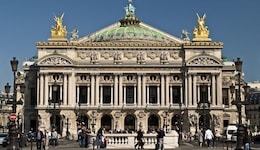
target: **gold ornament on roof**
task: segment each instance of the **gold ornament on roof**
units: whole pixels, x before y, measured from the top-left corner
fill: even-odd
[[[208,38],[209,36],[209,31],[207,26],[205,26],[206,15],[205,13],[201,19],[200,17],[197,12],[196,16],[197,15],[198,26],[194,28],[193,35],[194,33],[194,38]]]
[[[56,23],[53,27],[52,25],[51,33],[51,37],[54,38],[66,38],[67,34],[66,26],[63,26],[63,19],[64,13],[60,16],[62,17],[58,17],[54,16],[54,20]]]

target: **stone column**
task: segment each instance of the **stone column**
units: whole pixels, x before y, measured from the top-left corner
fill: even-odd
[[[134,85],[134,105],[136,105],[136,100],[137,94],[136,90],[136,88],[137,90],[136,85]]]
[[[79,92],[80,90],[78,84],[76,87],[77,92],[75,93],[77,93],[76,100],[79,104],[80,101],[79,100]]]
[[[117,106],[118,106],[118,75],[116,74],[114,74],[114,105]]]
[[[160,102],[160,87],[161,86],[157,85],[157,103],[159,106]],[[161,100],[161,102],[162,102],[162,101]],[[161,103],[161,105],[162,105],[162,104]],[[164,106],[164,105],[163,104],[163,106]]]
[[[188,106],[191,106],[192,104],[192,78],[190,73],[188,76],[188,97],[189,103],[188,101]]]
[[[140,105],[145,106],[146,106],[146,77],[144,74],[142,77],[142,104]]]
[[[216,79],[216,76],[213,72],[212,77],[212,106],[213,106],[217,105],[216,98],[216,81],[215,83]]]
[[[165,92],[166,98],[165,96],[166,102],[166,106],[169,106],[169,75],[166,75],[166,81],[165,88]]]
[[[100,105],[103,105],[103,85],[100,85],[100,95],[99,93],[100,99],[99,97],[100,102],[99,100]]]
[[[94,74],[90,74],[91,76],[91,96],[90,105],[93,106],[95,105],[95,78]]]
[[[73,81],[72,77],[72,73],[69,73],[68,76],[68,91],[67,95],[68,99],[68,106],[74,106],[75,104],[75,98],[74,100],[72,94],[73,96],[72,92],[75,91],[72,89],[76,89],[75,88],[72,83],[72,79]]]
[[[68,90],[67,91],[68,83],[67,85],[68,76],[65,72],[64,75],[63,81],[64,79],[63,84],[63,90],[64,88],[63,95],[63,104],[66,105],[68,104],[67,100],[67,96]]]
[[[197,99],[197,88],[196,90],[197,86],[197,77],[195,73],[193,76],[193,106],[196,105]]]
[[[44,97],[41,102],[40,104],[43,105],[48,105],[48,98],[49,100],[48,93],[49,92],[48,89],[49,88],[48,81],[48,74],[43,74],[45,75],[44,78],[44,91],[45,89],[44,93]]]
[[[89,107],[90,103],[90,86],[88,84],[87,89],[87,104]]]
[[[100,105],[99,104],[99,97],[100,99],[99,94],[99,78],[100,78],[98,74],[96,76],[96,83],[95,87],[96,85],[95,89],[96,93],[95,92],[96,96],[95,95],[96,100],[95,98],[96,106]]]
[[[44,98],[44,89],[45,91],[44,86],[44,78],[43,73],[40,73],[40,99],[39,97],[37,105],[41,105]]]
[[[142,88],[141,87],[142,83],[141,78],[141,74],[137,74],[138,78],[137,89],[138,90],[137,95],[138,99],[137,97],[137,102],[138,104],[136,105],[141,106],[142,94],[141,96],[142,92],[141,90]]]
[[[217,76],[217,94],[216,92],[217,96],[217,100],[220,100],[219,104],[216,105],[218,105],[222,104],[222,75],[220,72]],[[231,106],[231,102],[230,100],[230,104]]]
[[[121,74],[119,77],[119,106],[121,107],[123,103],[123,91],[122,78],[123,78]]]
[[[111,85],[111,102],[110,103],[112,107],[114,103],[113,104],[114,93],[113,95],[114,91],[113,85]]]
[[[39,102],[39,101],[41,97],[39,96],[42,95],[42,93],[41,88],[42,90],[41,85],[41,77],[42,79],[41,75],[42,77],[41,73],[38,73],[37,80],[37,94],[38,92],[37,97],[37,101],[38,99],[37,104],[38,106]]]
[[[161,74],[161,91],[157,94],[160,95],[161,95],[161,106],[165,106],[165,84],[164,79],[165,81],[165,75]],[[160,104],[159,99],[158,100],[158,104]]]

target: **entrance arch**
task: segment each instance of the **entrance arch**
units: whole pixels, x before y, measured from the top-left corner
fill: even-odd
[[[51,127],[52,129],[55,128],[57,132],[57,133],[61,134],[62,133],[61,129],[64,128],[60,125],[62,125],[61,122],[61,116],[56,114],[53,114],[50,118]]]
[[[152,114],[152,115],[149,116],[148,121],[148,132],[151,132],[155,130],[155,129],[159,129],[159,120],[157,116]]]
[[[101,119],[101,127],[105,128],[106,130],[107,131],[112,130],[112,118],[108,115],[104,115]]]
[[[135,125],[135,117],[132,115],[127,115],[125,118],[124,123],[124,127],[126,131],[131,132],[136,130]]]
[[[82,114],[78,116],[76,121],[77,121],[78,124],[82,124],[87,127],[89,127],[88,118],[85,114]]]

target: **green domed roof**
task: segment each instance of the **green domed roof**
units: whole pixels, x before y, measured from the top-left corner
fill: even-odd
[[[126,26],[123,26],[111,28],[99,33],[93,38],[93,42],[103,42],[108,41],[112,42],[113,41],[155,41],[153,42],[157,41],[159,42],[166,41],[167,38],[166,38],[160,33],[154,30],[138,25],[130,25]]]
[[[119,20],[120,24],[118,23],[103,29],[88,36],[80,39],[79,42],[147,42],[167,42],[165,43],[171,42],[178,43],[183,41],[179,39],[171,36],[170,35],[150,26],[143,23],[137,18],[135,16],[135,8],[132,4],[132,0],[128,0],[128,4],[125,8],[125,16],[123,19]]]

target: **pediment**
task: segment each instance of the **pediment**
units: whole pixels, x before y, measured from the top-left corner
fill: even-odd
[[[193,57],[187,61],[186,66],[223,66],[223,65],[222,61],[215,57],[210,55],[201,55]]]
[[[69,58],[63,55],[55,54],[53,55],[49,55],[44,57],[38,61],[38,65],[40,66],[43,65],[47,65],[51,66],[49,65],[60,66],[68,66],[68,65],[70,66],[74,64],[73,62],[74,61]]]

